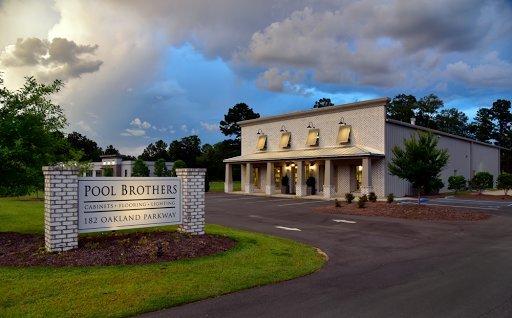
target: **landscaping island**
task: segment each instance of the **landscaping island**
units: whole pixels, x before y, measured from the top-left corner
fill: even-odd
[[[67,253],[82,253],[80,249],[51,255],[44,251],[44,246],[41,240],[43,231],[43,202],[32,198],[18,199],[0,198],[0,230],[2,238],[22,238],[31,242],[32,249],[16,251],[26,255],[25,261],[34,255],[45,264],[59,266],[33,266],[39,263],[22,262],[13,266],[0,266],[0,317],[21,316],[25,317],[36,316],[79,317],[102,316],[129,316],[170,307],[257,286],[288,280],[311,273],[322,267],[326,260],[315,248],[286,239],[213,225],[206,226],[207,235],[193,238],[183,234],[177,234],[175,226],[82,235],[79,240],[80,247],[88,246],[89,250],[95,250],[111,241],[119,247],[125,244],[138,244],[139,250],[130,252],[136,254],[147,248],[149,264],[97,266],[81,266],[98,264],[115,264],[107,257],[102,262],[100,257],[92,257],[89,263],[67,264],[61,262]],[[122,250],[116,253],[118,260],[124,260],[125,264],[134,263],[142,257],[131,254],[121,258]],[[187,240],[195,241],[184,249],[171,251],[170,241],[176,241],[174,247],[185,244]],[[159,240],[164,254],[158,259],[158,244]],[[216,249],[205,248],[204,244],[215,243]],[[39,245],[39,249],[33,250],[34,245]]]

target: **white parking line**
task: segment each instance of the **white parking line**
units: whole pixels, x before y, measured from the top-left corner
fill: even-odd
[[[262,199],[255,201],[248,201],[243,203],[250,203],[267,202],[274,202],[289,201],[293,199],[280,199],[276,200],[272,199],[267,199],[261,200]]]
[[[310,201],[306,202],[300,202],[284,204],[277,205],[279,206],[283,206],[298,205],[306,204],[317,203],[325,203],[325,201]]]
[[[254,218],[263,218],[261,216],[257,215],[249,215],[249,217]]]
[[[340,219],[333,219],[334,222],[341,223],[355,224],[357,222],[353,221],[346,220]]]
[[[290,231],[301,231],[301,230],[297,228],[293,228],[280,226],[275,226],[276,228]]]

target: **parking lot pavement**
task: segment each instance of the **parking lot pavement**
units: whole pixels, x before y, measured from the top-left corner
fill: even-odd
[[[504,213],[511,212],[512,214],[512,201],[502,201],[480,200],[464,199],[460,199],[453,197],[447,197],[443,198],[430,198],[422,204],[431,205],[461,207],[477,210],[484,210],[492,213],[492,211],[500,212]],[[415,203],[416,199],[412,199],[405,201],[401,201],[405,203],[407,202]]]
[[[392,317],[512,317],[512,217],[492,211],[493,217],[485,221],[473,222],[441,222],[317,213],[313,209],[331,202],[212,193],[207,195],[206,206],[207,222],[286,237],[310,244],[319,248],[329,256],[329,261],[323,269],[311,275],[289,281],[247,290],[145,315],[151,317]],[[512,211],[511,207],[486,202],[502,212]],[[436,199],[438,203],[462,204],[466,203]]]

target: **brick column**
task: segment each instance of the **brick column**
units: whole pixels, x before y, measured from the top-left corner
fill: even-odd
[[[78,247],[78,169],[69,167],[59,166],[44,166],[43,171],[45,182],[45,246],[47,251],[52,252],[59,252],[73,249]]]
[[[373,191],[372,180],[372,171],[371,158],[365,156],[362,160],[362,177],[361,194],[368,194]]]
[[[247,163],[246,166],[245,189],[244,187],[245,193],[249,194],[254,192],[254,181],[253,168],[253,164],[251,163]]]
[[[335,171],[333,161],[329,159],[326,159],[325,161],[324,180],[323,195],[325,199],[330,199],[336,195],[334,180]]]
[[[181,179],[182,197],[182,212],[183,216],[182,223],[179,227],[179,231],[196,235],[200,235],[204,234],[205,218],[205,179],[206,169],[200,168],[184,168],[182,169],[176,169],[176,175]]]
[[[297,182],[295,190],[296,194],[296,196],[300,197],[302,196],[306,196],[306,183],[305,176],[305,166],[303,161],[298,161],[297,163],[296,161],[297,171]]]
[[[232,164],[228,163],[226,163],[225,166],[225,175],[224,192],[227,193],[233,192],[233,179]]]
[[[265,191],[266,195],[271,195],[274,193],[275,185],[274,168],[274,164],[271,162],[267,162],[266,167],[266,186]]]

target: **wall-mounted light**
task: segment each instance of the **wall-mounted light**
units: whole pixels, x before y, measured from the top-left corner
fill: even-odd
[[[346,125],[346,122],[344,121],[344,117],[341,117],[339,123],[341,125]]]
[[[291,163],[291,167],[295,167],[295,163]]]
[[[314,128],[315,128],[312,122],[309,122],[307,128],[311,128],[309,129]]]
[[[281,132],[286,132],[287,130],[285,126],[286,125],[282,125],[280,131]]]
[[[257,135],[261,135],[263,133],[261,129],[258,129],[257,134]]]

